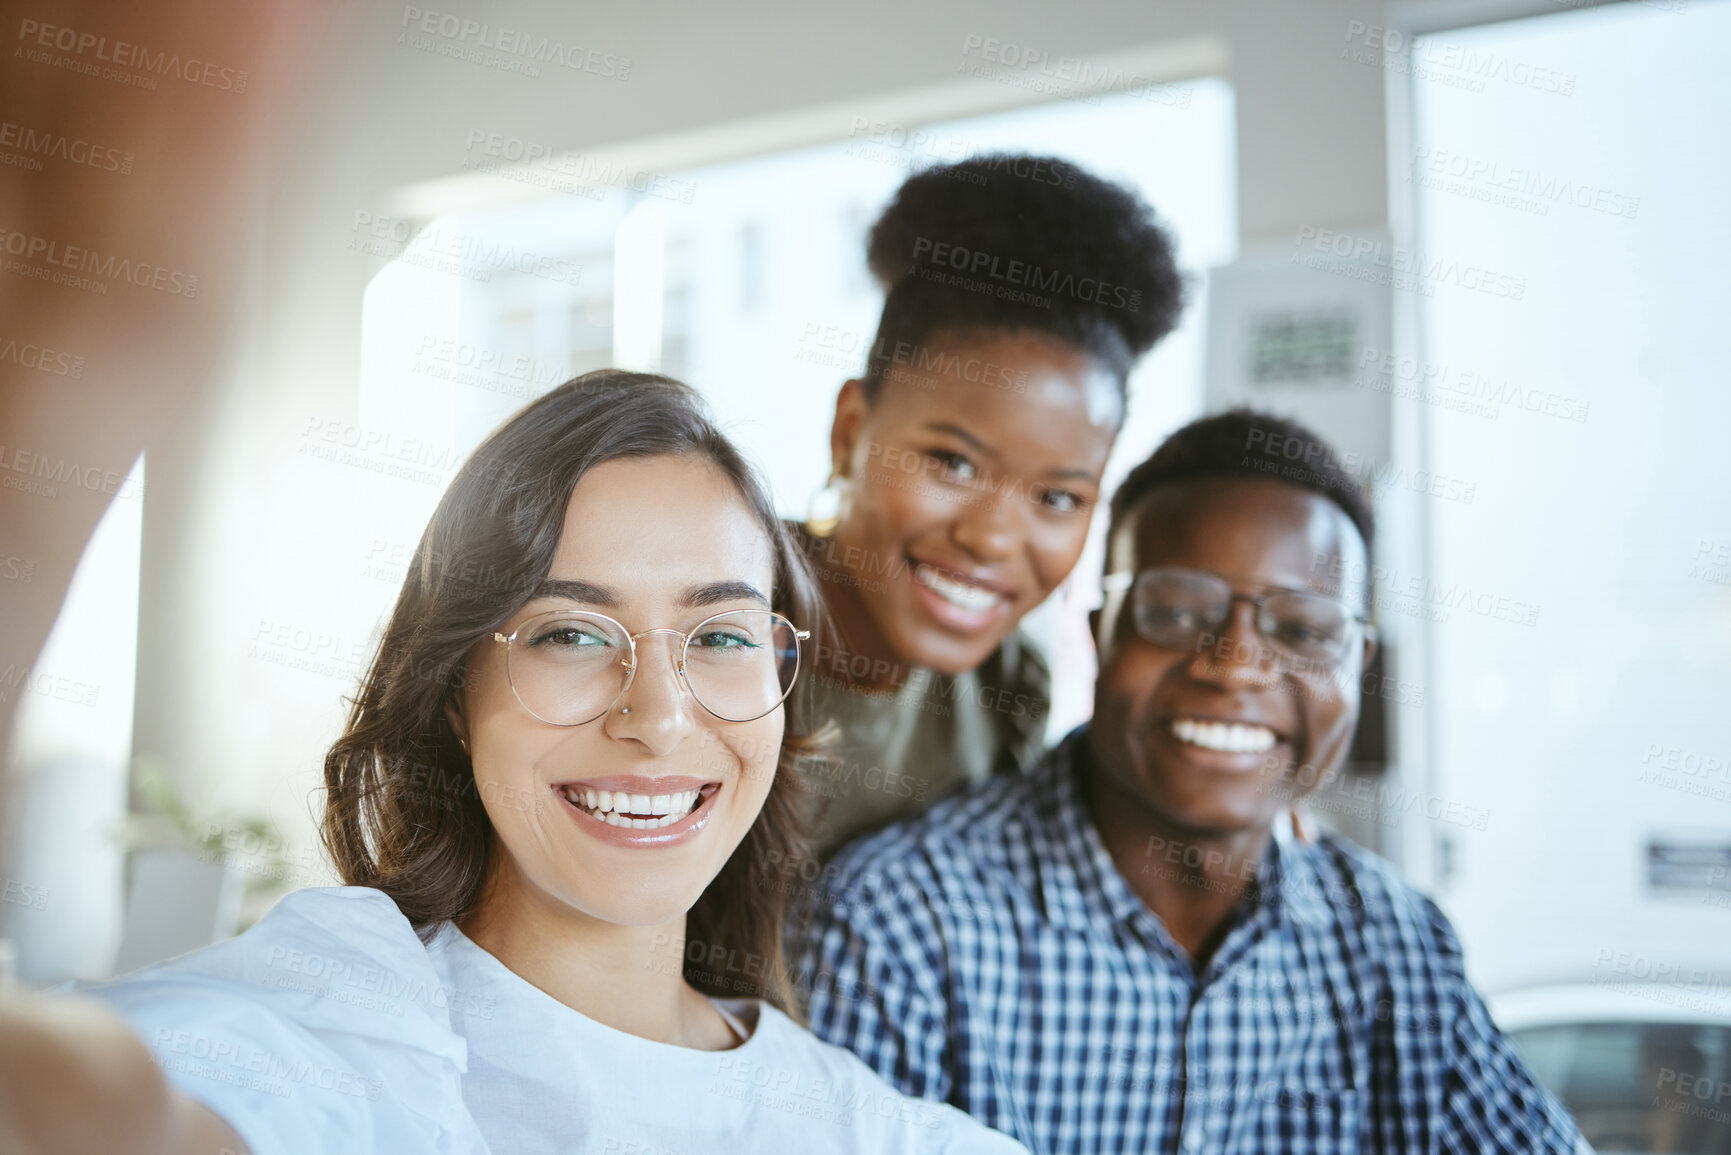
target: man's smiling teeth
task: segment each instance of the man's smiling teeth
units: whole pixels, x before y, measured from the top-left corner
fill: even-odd
[[[1267,751],[1276,744],[1277,736],[1268,728],[1257,725],[1215,722],[1181,718],[1173,721],[1170,726],[1171,732],[1181,741],[1207,749],[1226,752],[1251,753]]]
[[[652,795],[596,790],[574,786],[565,786],[563,792],[568,801],[611,825],[625,828],[650,829],[668,826],[687,816],[694,809],[701,795],[700,791],[694,790]]]
[[[1002,596],[995,592],[949,578],[929,566],[920,566],[915,573],[916,580],[953,605],[968,611],[981,611],[992,608],[1002,600]]]

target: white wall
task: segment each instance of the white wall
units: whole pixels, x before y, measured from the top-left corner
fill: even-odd
[[[1517,63],[1541,84],[1421,85],[1415,110],[1421,226],[1411,247],[1427,257],[1498,270],[1521,293],[1475,290],[1438,263],[1433,292],[1419,298],[1433,395],[1471,405],[1425,404],[1430,468],[1473,487],[1472,499],[1429,502],[1434,554],[1425,601],[1446,599],[1431,671],[1435,795],[1484,818],[1434,826],[1455,867],[1439,888],[1486,985],[1502,987],[1571,978],[1599,982],[1717,970],[1720,1009],[1731,970],[1731,887],[1649,886],[1649,842],[1706,849],[1731,846],[1731,589],[1722,560],[1731,553],[1731,513],[1722,432],[1731,419],[1714,322],[1726,301],[1721,259],[1731,258],[1731,231],[1720,208],[1728,161],[1714,141],[1731,86],[1711,65],[1731,37],[1731,3],[1705,0],[1688,6],[1636,4],[1440,35],[1428,55]],[[1680,976],[1669,996],[1700,996]]]

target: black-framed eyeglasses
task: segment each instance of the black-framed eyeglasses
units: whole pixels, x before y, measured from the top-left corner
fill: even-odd
[[[1106,592],[1129,590],[1132,618],[1137,634],[1145,640],[1168,649],[1191,651],[1206,634],[1220,635],[1236,602],[1245,601],[1256,608],[1255,623],[1259,636],[1276,651],[1300,661],[1330,665],[1341,662],[1356,643],[1375,634],[1369,618],[1341,600],[1320,594],[1294,590],[1274,590],[1255,596],[1236,592],[1227,578],[1211,572],[1180,567],[1152,567],[1136,573],[1120,572],[1107,575],[1101,585]]]
[[[677,642],[675,671],[692,698],[709,713],[725,721],[746,722],[766,716],[790,694],[800,666],[799,642],[810,637],[779,613],[766,610],[734,610],[708,617],[686,633],[664,627],[631,634],[619,622],[601,613],[556,609],[527,620],[509,635],[494,631],[492,640],[506,644],[508,680],[520,704],[535,718],[555,726],[578,726],[604,716],[629,688],[638,669],[637,640],[651,634],[670,633]]]

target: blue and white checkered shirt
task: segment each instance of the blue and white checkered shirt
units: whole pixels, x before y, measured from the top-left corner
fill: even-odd
[[[1043,1154],[1148,1152],[1269,1153],[1566,1152],[1586,1149],[1571,1118],[1520,1062],[1464,976],[1459,942],[1437,906],[1403,883],[1386,862],[1333,837],[1308,845],[1278,838],[1227,934],[1199,978],[1163,924],[1133,893],[1097,833],[1076,781],[1085,732],[1078,730],[1026,775],[1000,777],[845,850],[800,949],[813,1031],[852,1050],[907,1094],[950,1102]]]

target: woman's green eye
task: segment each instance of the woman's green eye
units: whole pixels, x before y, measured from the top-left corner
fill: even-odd
[[[709,649],[730,649],[757,648],[758,644],[746,637],[724,631],[711,631],[695,636],[691,641],[700,648]]]
[[[609,640],[598,634],[580,627],[568,625],[558,625],[545,630],[535,636],[531,641],[531,646],[577,647],[607,645]]]

